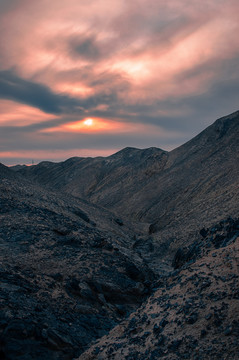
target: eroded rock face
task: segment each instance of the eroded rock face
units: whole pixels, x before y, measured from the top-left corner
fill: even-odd
[[[230,218],[222,221],[210,229],[201,229],[199,234],[203,237],[196,241],[189,246],[184,248],[179,248],[176,253],[172,262],[172,266],[176,269],[180,268],[186,264],[195,262],[205,251],[205,249],[217,249],[223,247],[225,247],[232,242],[238,237],[239,233],[239,220]]]
[[[238,359],[239,311],[239,277],[238,273],[239,259],[239,220],[229,218],[210,228],[207,237],[201,242],[199,234],[200,251],[194,253],[193,258],[182,255],[180,250],[178,254],[179,258],[184,260],[180,268],[156,282],[154,292],[142,306],[127,319],[117,326],[81,356],[78,360],[129,359],[139,360],[144,359],[152,360],[161,359],[169,360],[176,359],[196,359],[207,360],[216,359]],[[219,246],[212,241],[220,235],[223,239]]]

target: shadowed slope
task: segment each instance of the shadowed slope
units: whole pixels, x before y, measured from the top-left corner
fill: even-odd
[[[149,179],[153,174],[158,173],[163,169],[167,159],[167,152],[156,148],[151,148],[142,150],[134,148],[126,148],[107,158],[100,157],[92,158],[72,158],[60,163],[43,162],[38,165],[22,169],[19,172],[23,175],[43,185],[72,194],[72,195],[86,198],[93,202],[112,209],[117,209],[117,205],[129,197],[147,183]]]
[[[67,195],[51,192],[31,183],[4,166],[0,166],[0,261],[1,265],[0,302],[0,359],[33,359],[66,360],[78,355],[89,346],[90,342],[107,332],[129,312],[136,308],[149,292],[150,283],[155,276],[139,255],[131,250],[131,245],[133,234],[126,224],[122,226],[112,213],[99,207]]]

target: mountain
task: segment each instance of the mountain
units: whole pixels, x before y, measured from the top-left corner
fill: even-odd
[[[71,196],[48,191],[25,179],[3,165],[0,165],[0,245],[1,249],[0,260],[1,265],[0,302],[0,359],[70,359],[85,350],[91,342],[107,332],[140,304],[149,292],[154,275],[142,258],[131,249],[133,234],[131,229],[108,211]]]
[[[217,121],[187,143],[170,152],[155,148],[144,149],[126,148],[108,157],[86,158],[75,157],[60,163],[43,162],[33,166],[17,166],[10,168],[0,164],[0,260],[1,267],[0,298],[0,358],[7,360],[47,359],[52,360],[89,359],[150,360],[160,359],[171,360],[183,359],[206,360],[238,359],[239,315],[238,311],[239,205],[239,111]]]
[[[149,256],[156,271],[160,272],[158,258],[170,256],[175,252],[179,244],[183,245],[195,237],[198,230],[203,226],[209,226],[212,222],[217,221],[229,215],[234,216],[238,215],[239,193],[238,183],[239,179],[239,111],[228,116],[221,118],[190,141],[169,153],[157,148],[142,149],[126,148],[111,156],[104,158],[73,158],[58,164],[45,162],[18,171],[26,177],[52,189],[56,189],[62,192],[81,197],[115,212],[118,216],[125,217],[135,222],[145,229],[145,241],[153,240],[154,253]]]
[[[151,175],[156,172],[160,172],[164,165],[167,157],[167,152],[156,148],[151,148],[143,150],[132,148],[126,148],[109,157],[83,158],[72,158],[60,163],[43,162],[38,165],[20,169],[19,172],[26,177],[52,189],[59,190],[87,199],[102,206],[110,208],[114,210],[117,209],[117,204],[122,202],[141,188],[141,183],[145,184]]]

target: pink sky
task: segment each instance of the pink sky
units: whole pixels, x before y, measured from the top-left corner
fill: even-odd
[[[0,5],[0,162],[7,164],[30,162],[33,156],[36,162],[43,160],[62,160],[72,156],[86,156],[107,155],[126,146],[146,147],[153,146],[170,149],[182,144],[219,117],[238,110],[239,81],[239,2],[235,0],[211,0],[203,1],[171,0],[167,2],[162,0],[112,0],[70,0],[66,1],[46,0],[2,0]],[[86,119],[94,120],[90,126],[83,125]]]

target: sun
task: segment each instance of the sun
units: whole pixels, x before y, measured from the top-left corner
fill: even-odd
[[[93,119],[89,118],[85,120],[84,123],[86,126],[92,126],[93,124]]]

